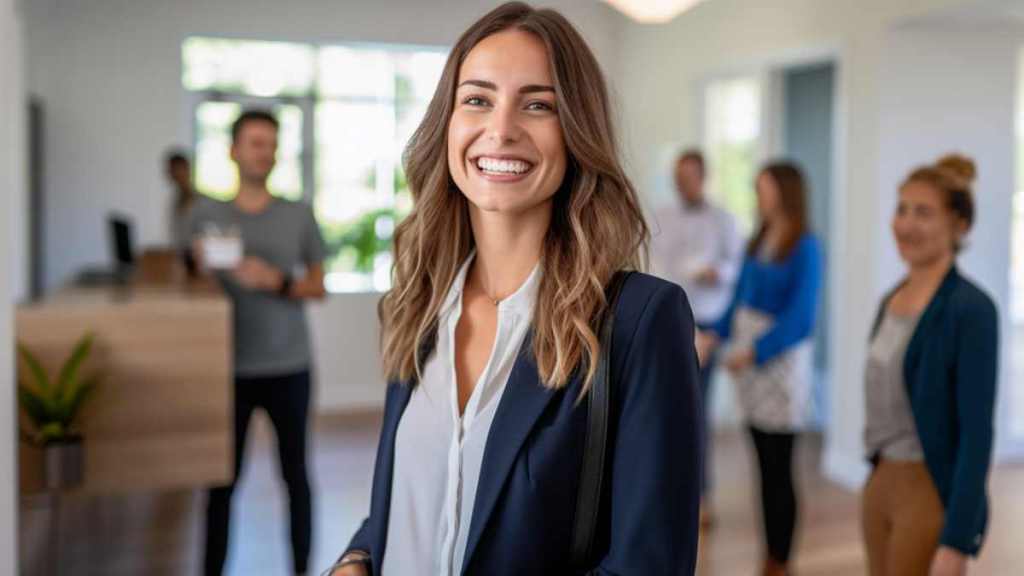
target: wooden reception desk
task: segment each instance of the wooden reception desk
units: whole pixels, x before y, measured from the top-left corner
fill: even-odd
[[[83,493],[99,493],[186,488],[223,484],[231,478],[233,465],[231,393],[232,371],[231,312],[228,300],[211,284],[183,281],[180,274],[159,274],[120,285],[68,288],[41,302],[21,307],[16,312],[16,339],[37,354],[53,376],[76,342],[88,330],[95,334],[94,350],[82,373],[100,372],[102,381],[85,405],[78,422],[84,437],[85,456]],[[20,454],[20,483],[23,495],[41,489],[41,452],[22,443]]]

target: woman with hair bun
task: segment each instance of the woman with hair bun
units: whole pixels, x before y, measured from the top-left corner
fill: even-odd
[[[955,260],[976,217],[971,185],[977,173],[972,159],[954,153],[911,172],[899,189],[899,202],[891,224],[898,250],[908,269],[905,279],[883,299],[872,330],[865,380],[866,416],[865,444],[873,469],[862,497],[863,527],[871,576],[960,576],[966,574],[968,557],[978,554],[985,534],[988,512],[986,486],[991,457],[998,358],[998,314],[992,299],[958,271]]]

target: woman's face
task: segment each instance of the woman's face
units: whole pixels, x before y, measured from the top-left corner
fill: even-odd
[[[897,208],[892,220],[892,229],[901,258],[912,267],[929,265],[944,257],[953,255],[955,246],[965,230],[964,223],[944,204],[940,191],[927,183],[911,182],[901,189]]]
[[[761,221],[767,223],[773,221],[779,213],[780,207],[780,193],[776,180],[767,172],[761,172],[757,178],[755,185],[756,191],[758,213]]]
[[[550,210],[550,201],[566,176],[567,156],[546,49],[541,40],[529,33],[517,30],[508,30],[489,36],[471,50],[460,67],[453,113],[448,126],[448,165],[453,180],[472,206],[481,211],[517,215],[540,209]]]

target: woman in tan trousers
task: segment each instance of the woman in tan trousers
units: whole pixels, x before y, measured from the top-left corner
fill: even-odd
[[[863,496],[863,524],[871,576],[961,576],[966,574],[968,558],[977,554],[983,542],[988,512],[986,488],[992,445],[993,412],[997,377],[998,315],[991,298],[957,271],[956,256],[974,220],[974,201],[971,186],[975,173],[973,161],[955,154],[913,171],[901,186],[892,228],[900,254],[909,269],[906,278],[883,300],[873,329],[866,372],[866,448],[874,467]]]

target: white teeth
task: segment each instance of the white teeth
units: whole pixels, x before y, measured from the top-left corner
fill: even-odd
[[[530,170],[531,166],[529,163],[517,160],[502,160],[484,157],[478,159],[477,164],[480,169],[489,172],[512,174],[521,174]]]

